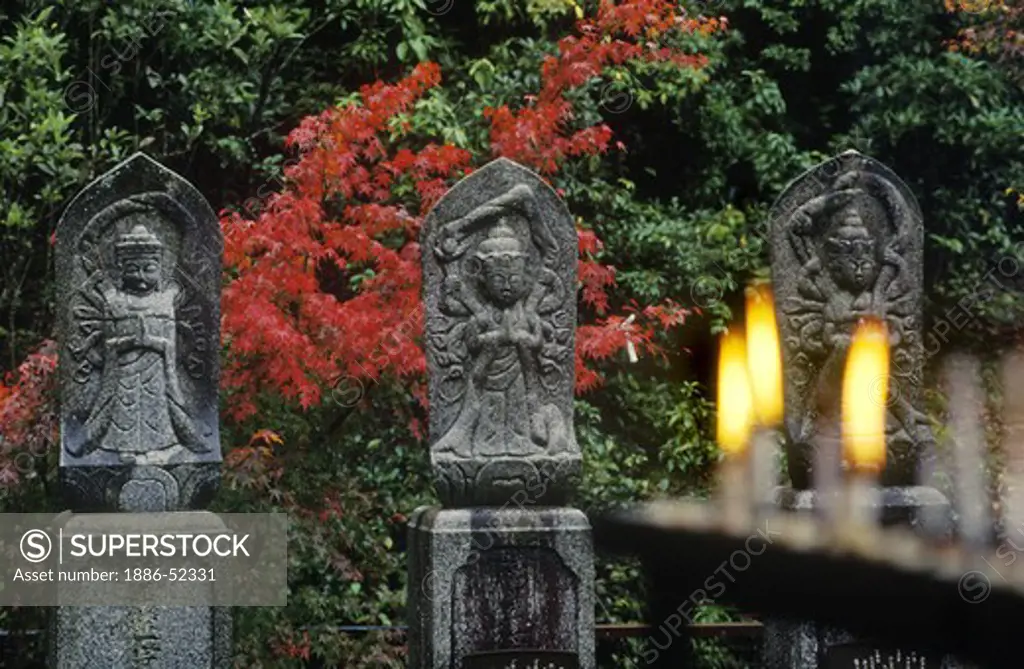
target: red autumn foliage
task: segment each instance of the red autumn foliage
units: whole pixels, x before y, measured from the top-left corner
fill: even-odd
[[[39,460],[46,457],[52,444],[57,443],[58,433],[55,396],[56,343],[48,339],[15,370],[0,382],[0,487],[14,486],[26,476],[35,471]]]
[[[559,41],[558,53],[543,60],[540,90],[516,110],[506,106],[483,110],[490,123],[490,155],[476,155],[453,145],[422,144],[407,123],[396,126],[395,120],[442,80],[438,65],[424,62],[396,84],[375,83],[361,88],[359,104],[346,105],[303,120],[287,139],[287,147],[300,150],[299,162],[286,169],[286,189],[270,198],[256,220],[247,220],[237,213],[224,213],[225,264],[232,279],[223,294],[223,328],[229,351],[223,379],[232,399],[229,410],[239,420],[255,414],[257,394],[267,390],[309,407],[321,401],[324,390],[338,379],[375,380],[385,373],[408,381],[421,399],[425,360],[418,341],[422,326],[419,232],[424,216],[449,187],[475,165],[503,155],[551,177],[571,158],[606,153],[613,133],[605,124],[574,128],[574,109],[566,94],[602,74],[609,67],[636,61],[670,61],[682,67],[702,67],[705,58],[658,45],[658,38],[672,31],[714,31],[724,26],[719,20],[688,18],[663,0],[633,0],[616,4],[604,2],[595,17],[578,21],[576,34]],[[597,387],[602,377],[589,363],[608,358],[631,342],[639,349],[657,353],[655,331],[681,323],[686,311],[672,304],[632,309],[633,320],[610,314],[608,290],[615,285],[615,269],[595,260],[602,246],[592,229],[579,229],[582,300],[598,317],[578,330],[576,360],[577,391]]]
[[[1022,66],[1024,54],[1024,3],[1019,0],[944,0],[947,11],[957,14],[967,24],[959,32],[958,37],[949,44],[951,50],[977,55],[985,55],[1012,69],[1018,81],[1024,81]]]
[[[473,155],[462,147],[422,142],[407,124],[395,121],[442,79],[438,65],[424,62],[396,84],[376,82],[360,89],[360,103],[332,109],[303,120],[287,139],[287,146],[300,153],[300,159],[285,170],[286,188],[268,198],[255,221],[234,213],[224,213],[225,267],[230,280],[222,295],[223,332],[227,353],[222,380],[233,418],[253,416],[259,394],[266,391],[310,407],[321,401],[323,390],[342,377],[361,384],[388,374],[409,381],[412,394],[424,404],[424,355],[417,341],[422,329],[419,229],[426,212],[456,180],[490,158],[504,156],[530,166],[549,179],[573,158],[604,154],[613,136],[606,124],[575,128],[574,108],[566,94],[604,73],[608,67],[640,61],[672,62],[682,67],[702,67],[705,58],[662,46],[659,39],[673,32],[709,32],[725,28],[725,19],[690,18],[665,0],[627,0],[618,4],[603,1],[596,16],[578,21],[575,34],[559,41],[557,54],[544,59],[540,89],[516,109],[506,106],[483,110],[490,123],[490,155]],[[673,304],[626,308],[630,317],[609,313],[609,290],[615,286],[615,268],[597,262],[602,244],[593,230],[579,227],[581,299],[597,317],[578,328],[575,363],[578,392],[599,386],[601,376],[589,363],[609,358],[631,343],[639,349],[656,354],[655,332],[680,324],[687,312]],[[48,341],[0,384],[0,486],[18,482],[57,439],[54,343]],[[269,487],[281,474],[272,454],[277,435],[261,431],[225,460],[231,479],[242,485]]]
[[[289,634],[285,632],[280,633],[280,637],[274,640],[272,643],[273,648],[279,657],[288,657],[309,660],[312,646],[310,636],[307,631],[303,631],[301,634],[297,633]]]

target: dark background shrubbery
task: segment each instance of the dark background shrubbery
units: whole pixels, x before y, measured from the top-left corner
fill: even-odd
[[[627,149],[562,170],[557,179],[573,212],[586,220],[607,244],[603,260],[618,267],[617,305],[672,299],[695,310],[685,327],[663,341],[668,359],[610,360],[607,385],[577,401],[577,432],[587,460],[579,504],[588,511],[654,496],[702,492],[718,453],[710,434],[713,337],[733,317],[743,283],[766,274],[767,250],[758,242],[768,206],[789,180],[829,154],[853,147],[890,165],[920,197],[927,228],[926,329],[942,319],[1005,257],[1024,263],[1024,229],[1015,188],[1024,186],[1024,101],[1013,63],[995,55],[950,50],[959,28],[979,17],[948,12],[938,0],[724,0],[703,11],[729,17],[728,32],[690,40],[711,61],[702,72],[657,65],[623,69],[580,94],[579,113],[608,122]],[[423,135],[484,146],[479,114],[484,104],[518,101],[538,84],[540,60],[572,26],[577,6],[570,0],[456,0],[448,13],[434,17],[422,0],[284,1],[156,0],[29,2],[5,2],[0,23],[0,370],[12,370],[53,331],[52,233],[63,206],[87,182],[136,150],[146,151],[196,184],[216,208],[236,207],[276,187],[285,153],[281,139],[300,119],[344,100],[364,82],[396,79],[421,58],[440,63],[445,81],[425,102]],[[226,486],[215,507],[227,511],[309,508],[309,517],[294,513],[290,578],[293,592],[286,609],[240,610],[236,618],[238,659],[250,666],[301,666],[303,660],[281,658],[273,648],[307,629],[316,666],[403,666],[402,640],[390,634],[343,635],[329,629],[335,624],[402,624],[405,586],[403,522],[413,508],[432,501],[425,448],[401,419],[416,402],[401,383],[386,379],[369,389],[372,410],[348,410],[329,403],[305,412],[269,397],[256,424],[225,425],[224,444],[246,446],[256,428],[271,429],[285,440],[274,447],[281,478]],[[947,348],[972,348],[988,356],[1013,340],[1022,305],[1020,292],[1002,290],[972,308],[966,324],[950,332]],[[636,566],[601,560],[598,573],[598,622],[638,621],[641,614]],[[53,454],[39,462],[37,476],[0,493],[2,510],[54,509]],[[2,611],[0,627],[39,626],[38,611]],[[728,654],[711,647],[708,665],[727,666]],[[1007,288],[1024,287],[1024,277],[1006,278]],[[606,666],[627,666],[619,651]]]

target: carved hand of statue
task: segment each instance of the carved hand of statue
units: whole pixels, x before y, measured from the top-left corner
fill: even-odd
[[[471,324],[471,332],[468,342],[468,347],[471,352],[476,352],[483,348],[493,348],[509,342],[510,333],[505,321],[497,322],[489,316],[482,315],[474,318]]]
[[[509,341],[513,344],[533,349],[539,348],[543,342],[539,318],[534,314],[524,313],[520,311],[511,311],[506,314],[505,323],[508,329]]]
[[[138,337],[134,336],[119,336],[108,339],[106,343],[107,347],[117,352],[122,352],[134,349],[140,345]]]
[[[524,346],[528,348],[535,349],[540,347],[542,343],[542,339],[539,331],[535,329],[527,327],[518,327],[512,330],[510,339],[515,344]]]
[[[843,350],[849,348],[852,340],[850,333],[844,328],[837,327],[836,323],[830,322],[826,322],[824,328],[824,338],[832,350],[838,349]]]
[[[865,292],[854,300],[851,306],[852,315],[857,318],[864,316],[870,315],[874,313],[875,309],[884,305],[876,305],[873,300],[873,295],[869,292]]]
[[[165,352],[170,347],[170,341],[164,337],[152,336],[147,333],[143,332],[141,346],[155,350],[161,353]]]

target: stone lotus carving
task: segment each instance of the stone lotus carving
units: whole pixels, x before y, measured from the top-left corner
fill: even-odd
[[[187,182],[142,154],[135,155],[86,187],[69,206],[58,226],[56,254],[60,351],[62,481],[73,506],[95,508],[118,506],[118,495],[142,502],[148,495],[147,510],[163,510],[165,503],[188,508],[210,494],[221,458],[218,433],[219,311],[221,236],[218,221],[202,196]]]
[[[888,459],[882,482],[892,486],[913,484],[920,456],[934,441],[925,416],[916,408],[923,360],[920,326],[923,226],[919,205],[904,183],[885,166],[852,150],[814,168],[789,185],[773,208],[771,240],[773,274],[785,372],[786,432],[790,475],[796,488],[808,488],[815,446],[836,448],[842,371],[854,327],[865,315],[884,320],[890,334],[891,358],[890,394],[875,399],[888,407],[887,445]]]
[[[430,382],[430,440],[438,490],[445,504],[555,504],[565,499],[579,473],[580,458],[572,424],[573,354],[576,313],[575,288],[578,241],[570,215],[552,190],[532,172],[510,161],[500,158],[461,181],[433,209],[424,227],[423,252],[426,316],[426,349]]]

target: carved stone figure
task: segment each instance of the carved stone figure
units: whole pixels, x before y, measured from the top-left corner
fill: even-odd
[[[88,332],[83,346],[71,350],[84,364],[83,370],[91,367],[91,349],[102,346],[100,391],[85,422],[86,440],[68,445],[69,453],[79,457],[97,448],[114,452],[143,454],[180,446],[199,453],[209,450],[196,433],[178,382],[176,347],[176,299],[184,294],[176,284],[162,286],[163,244],[141,223],[136,223],[130,231],[120,236],[114,245],[120,286],[111,285],[106,272],[94,272],[91,282],[77,291],[81,301],[76,313],[80,330]],[[83,374],[75,378],[85,383],[88,377]],[[146,216],[146,208],[141,208],[138,217]]]
[[[62,412],[61,461],[64,490],[75,509],[169,510],[195,507],[211,494],[219,477],[218,384],[220,260],[222,243],[218,221],[201,195],[189,184],[142,154],[137,154],[85,188],[68,207],[57,229],[57,268]]]
[[[431,452],[439,495],[449,505],[522,504],[555,504],[563,502],[579,474],[580,458],[572,424],[573,352],[576,313],[575,300],[577,241],[571,217],[555,193],[537,175],[510,161],[499,158],[458,183],[433,209],[424,226],[422,250],[427,318],[426,352],[430,377],[430,426]]]
[[[887,485],[912,485],[920,455],[935,442],[925,416],[917,407],[923,361],[921,326],[923,220],[917,202],[904,183],[884,165],[851,150],[810,170],[791,184],[775,204],[771,216],[772,269],[783,349],[787,449],[790,477],[797,488],[808,488],[815,447],[839,448],[837,440],[842,374],[853,331],[863,317],[872,316],[885,321],[890,336],[891,358],[888,396],[875,398],[888,407],[887,462],[882,481]]]

